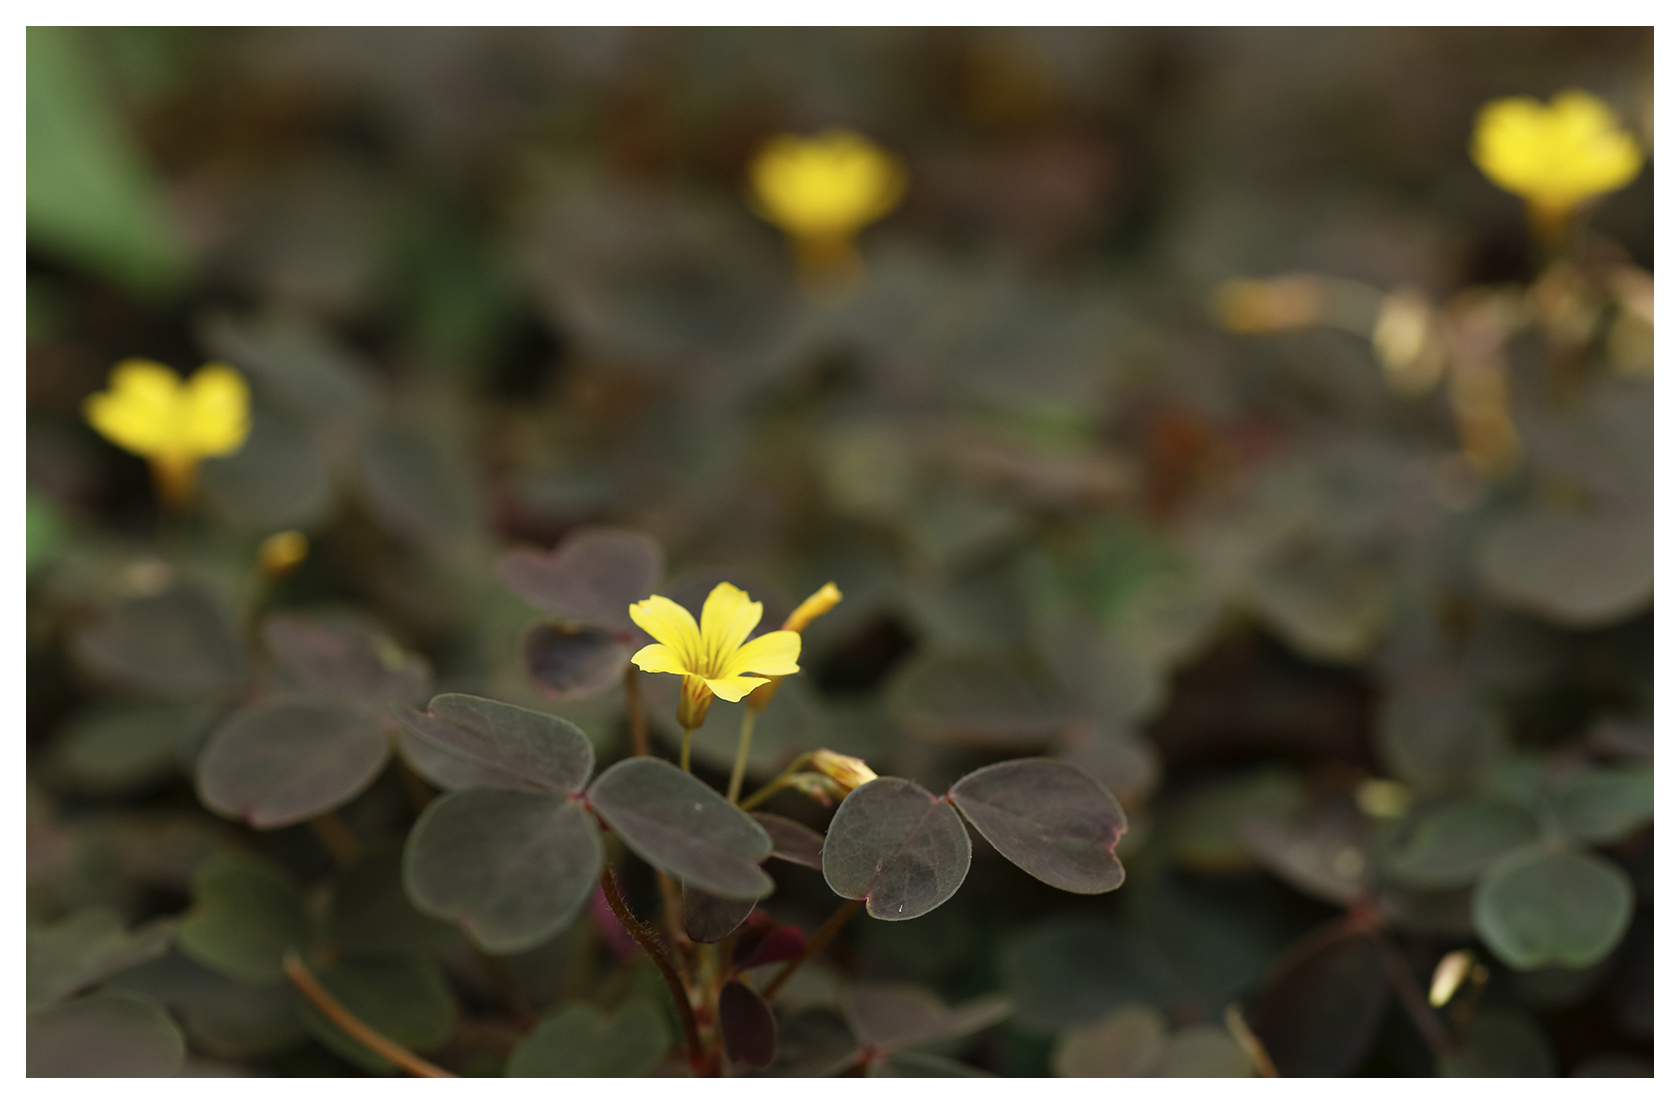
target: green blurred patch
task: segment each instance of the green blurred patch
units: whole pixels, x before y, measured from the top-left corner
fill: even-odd
[[[122,284],[135,294],[148,299],[164,298],[180,287],[189,273],[186,253],[155,178],[99,76],[86,33],[75,28],[31,27],[27,33],[27,222],[30,245]]]

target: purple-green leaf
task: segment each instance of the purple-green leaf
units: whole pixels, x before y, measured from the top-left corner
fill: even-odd
[[[824,845],[824,835],[792,819],[771,813],[752,813],[751,815],[770,836],[773,848],[771,857],[791,862],[817,870],[822,869],[822,853]]]
[[[719,996],[718,1017],[729,1059],[739,1065],[750,1067],[766,1067],[775,1059],[777,1037],[775,1017],[767,1003],[755,992],[738,981],[731,981],[724,986]]]
[[[1003,856],[1046,884],[1074,893],[1093,894],[1114,890],[1124,881],[1124,870],[1114,850],[1126,828],[1126,818],[1112,791],[1069,762],[1047,759],[1022,759],[986,766],[963,777],[950,790],[951,801]]]
[[[496,953],[512,953],[533,948],[569,925],[591,896],[601,869],[602,851],[598,828],[578,801],[550,794],[511,790],[469,790],[441,796],[429,805],[410,833],[404,855],[404,882],[410,898],[423,913],[458,922],[484,949]]]
[[[239,640],[219,604],[197,587],[182,587],[165,593],[121,601],[106,609],[98,620],[74,637],[71,648],[79,663],[99,678],[165,698],[188,701],[235,692],[245,680],[246,668]]]
[[[288,694],[235,712],[210,738],[199,758],[196,775],[199,797],[210,810],[266,830],[300,822],[343,805],[372,783],[389,758],[389,743],[378,713],[349,700],[308,694]]]
[[[623,631],[633,630],[627,607],[652,593],[663,572],[663,552],[658,543],[644,534],[621,529],[595,528],[575,532],[551,553],[522,549],[505,554],[498,565],[498,574],[505,586],[530,604],[563,619]]]
[[[1009,1015],[1012,1006],[1008,998],[1000,996],[981,997],[954,1008],[949,1007],[932,991],[918,985],[890,983],[869,983],[849,987],[842,995],[841,1007],[861,1043],[882,1050],[897,1050],[965,1036],[1000,1022]]]
[[[1260,1039],[1282,1076],[1346,1076],[1356,1069],[1375,1039],[1390,998],[1377,945],[1364,934],[1339,935],[1326,939],[1323,929],[1306,934],[1275,970],[1247,1011],[1247,1023]]]
[[[185,1059],[185,1045],[178,1028],[163,1009],[152,1002],[120,994],[97,994],[60,1004],[30,1016],[27,1021],[26,1074],[30,1077],[171,1077],[178,1073]]]
[[[426,713],[404,707],[393,712],[411,733],[443,751],[534,788],[564,794],[581,792],[593,768],[593,747],[580,729],[564,719],[488,699],[461,694],[446,694],[433,698]]]
[[[737,930],[754,909],[757,900],[735,900],[722,898],[685,883],[682,888],[684,930],[689,938],[699,943],[715,943]]]
[[[620,762],[601,774],[588,791],[589,803],[626,845],[642,859],[687,883],[723,898],[754,901],[771,893],[774,883],[758,866],[771,853],[771,839],[756,822],[698,779],[663,760],[640,756]]]
[[[888,777],[873,780],[853,791],[842,803],[831,822],[823,852],[823,873],[830,887],[843,898],[866,899],[868,914],[881,920],[906,920],[921,916],[947,901],[962,884],[971,862],[971,844],[961,819],[950,805],[909,780]]]
[[[553,623],[538,623],[526,633],[521,643],[521,655],[528,678],[551,699],[564,700],[590,697],[610,689],[622,679],[631,651],[613,632],[591,626],[574,627]]]
[[[414,705],[425,699],[431,684],[430,667],[423,658],[403,651],[376,623],[360,615],[342,613],[314,616],[284,611],[267,617],[262,629],[265,645],[279,666],[285,684],[294,689],[359,699],[380,707],[391,701]]]

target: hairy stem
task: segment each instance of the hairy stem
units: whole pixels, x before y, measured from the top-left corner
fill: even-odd
[[[799,956],[789,961],[773,978],[760,995],[767,1001],[775,996],[804,962],[818,954],[837,933],[847,920],[865,904],[864,898],[847,901],[810,936]]]
[[[358,1018],[334,998],[307,969],[295,952],[288,952],[283,961],[283,968],[289,979],[321,1013],[358,1042],[411,1075],[419,1077],[452,1078],[456,1075],[431,1064],[378,1032]]]
[[[629,909],[618,888],[616,878],[610,866],[604,866],[599,880],[607,903],[620,922],[650,957],[668,985],[682,1021],[690,1066],[696,1073],[704,1070],[706,1061],[694,1012],[681,979],[672,965],[657,935],[642,924]]]
[[[736,756],[726,796],[731,803],[738,803],[758,711],[749,706],[743,710],[743,716]]]
[[[647,757],[650,753],[647,729],[639,691],[638,670],[634,664],[627,664],[624,678],[628,719],[634,756]]]

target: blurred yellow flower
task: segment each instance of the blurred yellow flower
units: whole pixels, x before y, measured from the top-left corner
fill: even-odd
[[[87,397],[83,414],[94,429],[113,443],[150,461],[163,499],[179,507],[190,497],[200,459],[234,453],[242,446],[249,432],[249,395],[245,380],[233,369],[217,362],[203,366],[186,382],[171,369],[150,360],[131,358],[116,365],[109,378],[108,390]]]
[[[309,550],[309,542],[306,535],[296,530],[286,530],[271,535],[261,543],[258,554],[259,564],[264,574],[271,580],[277,580],[289,574],[307,558]]]
[[[1557,226],[1577,206],[1592,197],[1622,188],[1634,179],[1643,164],[1643,151],[1633,135],[1622,129],[1607,104],[1587,92],[1572,89],[1557,93],[1548,107],[1532,97],[1509,97],[1490,102],[1479,111],[1470,148],[1472,158],[1483,173],[1498,186],[1528,200],[1538,225]]]
[[[833,129],[809,138],[782,134],[768,141],[753,159],[749,172],[757,213],[791,235],[803,275],[809,280],[832,282],[855,275],[860,265],[852,242],[858,232],[896,209],[907,187],[908,175],[901,162],[869,139],[851,130]]]
[[[655,595],[629,606],[631,619],[658,642],[640,649],[631,659],[643,671],[682,674],[683,690],[677,719],[686,732],[702,724],[713,696],[736,703],[754,689],[770,681],[765,677],[796,673],[802,637],[797,633],[780,629],[747,641],[762,616],[762,603],[752,601],[744,591],[726,582],[718,584],[706,599],[698,625],[690,613],[671,599]],[[684,765],[686,769],[687,742],[685,738]]]

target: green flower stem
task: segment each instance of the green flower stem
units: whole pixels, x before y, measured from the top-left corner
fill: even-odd
[[[686,773],[691,773],[690,762],[690,757],[692,734],[692,728],[684,727],[682,731],[682,737],[680,755],[680,768]]]
[[[756,807],[786,785],[789,778],[804,768],[813,757],[813,753],[807,753],[797,758],[778,776],[741,803],[739,807],[745,811]]]
[[[839,909],[812,934],[800,955],[787,963],[762,991],[761,995],[767,1002],[774,997],[803,963],[820,952],[853,914],[865,904],[866,897],[846,901]]]
[[[656,934],[643,925],[629,909],[620,892],[611,865],[604,865],[600,878],[600,884],[606,901],[616,917],[648,955],[660,972],[670,990],[681,1019],[691,1069],[698,1073],[706,1068],[706,1057],[701,1042],[696,1019],[684,985],[667,955]]]
[[[756,719],[758,711],[749,706],[744,709],[737,751],[727,793],[727,799],[732,803],[737,803],[741,790]]]

